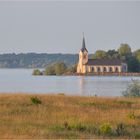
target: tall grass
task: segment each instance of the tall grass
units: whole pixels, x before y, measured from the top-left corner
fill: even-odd
[[[140,135],[140,98],[118,98],[84,97],[77,97],[54,95],[36,95],[36,98],[40,100],[41,104],[36,106],[32,103],[31,99],[34,95],[20,94],[1,94],[0,97],[0,138],[52,138],[52,139],[59,138],[101,138],[105,137],[134,138],[138,138]],[[135,118],[129,116],[134,112]],[[105,132],[102,134],[101,128],[107,129],[103,131]],[[103,124],[110,124],[109,128]],[[111,128],[110,132],[108,134],[108,130]]]

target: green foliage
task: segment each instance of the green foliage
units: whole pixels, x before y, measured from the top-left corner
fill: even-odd
[[[55,70],[53,66],[48,66],[45,70],[44,74],[47,75],[55,75]]]
[[[65,73],[67,69],[67,65],[66,67],[65,63],[61,62],[59,62],[54,64],[50,66],[48,66],[45,70],[45,75],[61,75]]]
[[[33,104],[37,105],[42,103],[41,100],[36,97],[32,97],[30,98],[32,103]]]
[[[140,49],[136,50],[134,53],[135,58],[136,57],[139,62],[140,62]]]
[[[130,72],[139,72],[140,70],[140,64],[138,60],[137,61],[136,57],[132,56],[128,58],[127,57],[128,70]]]
[[[121,136],[125,135],[126,130],[125,129],[125,125],[123,123],[119,123],[117,126],[116,131],[115,129],[117,136]]]
[[[140,139],[140,132],[135,134],[134,135],[134,139]]]
[[[127,44],[121,44],[118,50],[120,56],[126,56],[131,55],[131,49],[129,45]]]
[[[105,51],[101,50],[97,50],[95,53],[95,58],[98,59],[104,58],[107,57],[107,53]]]
[[[42,72],[38,69],[36,69],[33,71],[33,75],[42,75]]]
[[[77,69],[77,64],[73,65],[72,67],[68,68],[68,70],[67,71],[71,73],[76,73]]]
[[[118,58],[119,56],[118,51],[114,50],[108,50],[107,53],[108,58]]]
[[[128,118],[132,119],[136,119],[136,116],[134,112],[135,111],[131,112],[128,114]]]
[[[106,123],[102,125],[101,125],[99,130],[101,134],[108,135],[110,135],[112,132],[112,128],[110,124]]]
[[[128,97],[140,97],[140,85],[139,81],[135,80],[132,80],[132,83],[127,87],[126,91],[123,92],[123,96]]]
[[[87,127],[84,125],[80,123],[76,125],[75,124],[74,129],[78,130],[76,131],[81,131],[82,132],[87,130]]]
[[[70,66],[74,65],[78,60],[78,54],[60,54],[62,53],[56,54],[39,53],[22,53],[18,54],[12,53],[10,54],[0,54],[0,68],[43,68],[53,64],[57,62],[65,61],[64,62],[64,63]]]
[[[66,63],[60,62],[55,64],[54,63],[55,74],[57,75],[61,75],[65,72],[67,68],[65,64]]]
[[[65,93],[58,93],[58,95],[65,96]]]

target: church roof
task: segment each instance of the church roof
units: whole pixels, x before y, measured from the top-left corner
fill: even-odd
[[[85,42],[85,38],[83,37],[82,47],[81,50],[82,52],[87,51],[88,52],[86,48]]]
[[[110,59],[104,58],[106,59],[88,59],[88,63],[87,61],[86,65],[108,65],[112,66],[117,65],[121,65],[122,63],[126,63],[125,62],[121,60],[116,58],[117,59]]]

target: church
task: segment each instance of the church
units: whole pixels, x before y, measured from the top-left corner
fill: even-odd
[[[78,74],[97,73],[118,73],[127,72],[127,63],[117,58],[107,59],[109,58],[95,59],[89,59],[88,56],[88,50],[86,49],[85,38],[83,37],[82,47],[79,53],[79,61],[77,67],[77,72]]]

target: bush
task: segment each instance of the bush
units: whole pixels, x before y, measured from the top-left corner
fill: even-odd
[[[128,117],[131,119],[136,119],[136,116],[134,112],[132,112],[128,114]]]
[[[99,132],[104,135],[110,135],[112,133],[112,129],[110,124],[106,123],[102,125],[101,125],[99,129]]]
[[[140,133],[136,133],[135,135],[134,133],[134,139],[140,139]]]
[[[36,69],[33,71],[33,75],[42,75],[42,72],[38,69]]]
[[[55,70],[53,66],[48,66],[45,70],[45,75],[55,75]]]
[[[60,62],[55,64],[54,63],[55,74],[57,75],[61,75],[65,73],[67,68],[65,64],[66,63]]]
[[[126,90],[126,91],[123,92],[123,96],[128,97],[140,97],[140,85],[139,81],[135,80],[132,80],[132,82],[128,87]]]
[[[117,126],[116,130],[117,136],[123,136],[125,133],[125,125],[123,123],[119,123]]]
[[[36,97],[31,97],[31,102],[36,105],[43,103],[41,101],[41,100]]]
[[[65,73],[67,69],[67,68],[65,64],[66,63],[61,62],[57,62],[59,63],[56,63],[52,65],[47,67],[45,71],[45,75],[61,75]]]

